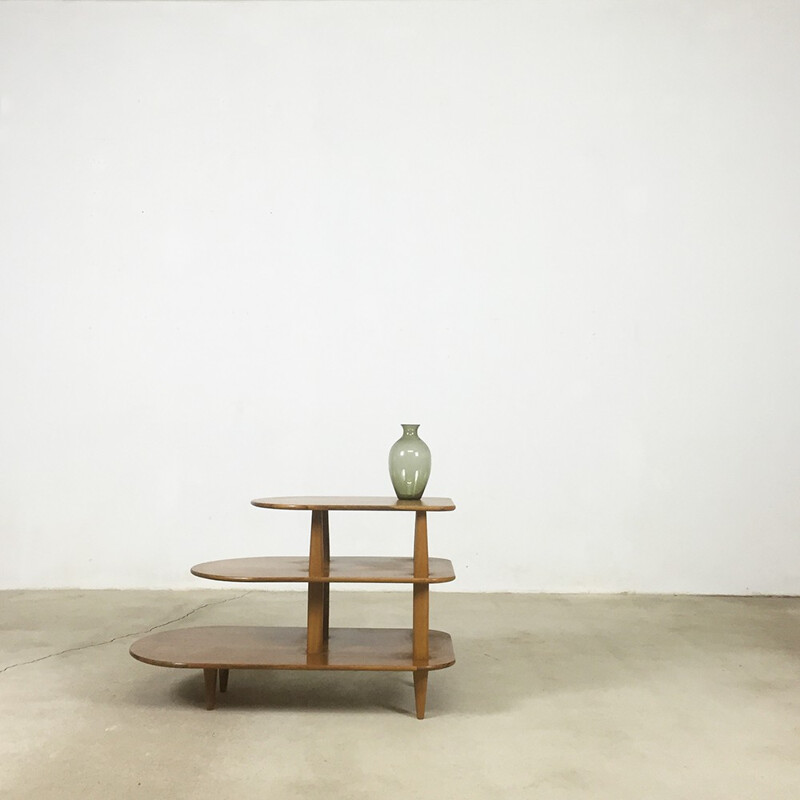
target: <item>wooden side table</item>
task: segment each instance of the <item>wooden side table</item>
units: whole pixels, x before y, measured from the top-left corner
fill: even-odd
[[[429,628],[429,585],[456,579],[450,560],[428,557],[427,512],[452,511],[456,507],[450,498],[424,498],[420,500],[398,500],[392,497],[282,497],[252,500],[253,505],[264,508],[312,511],[309,557],[264,557],[231,559],[199,564],[190,569],[193,574],[206,579],[239,582],[299,582],[308,584],[307,628],[230,626],[200,627],[162,631],[140,638],[130,647],[130,654],[139,661],[160,666],[204,669],[207,709],[215,708],[217,683],[225,693],[230,669],[309,669],[409,671],[414,675],[416,716],[424,719],[428,673],[456,663],[450,634]],[[415,512],[414,557],[331,557],[329,542],[329,511],[394,511]],[[413,623],[411,629],[329,628],[330,583],[392,583],[413,585]]]

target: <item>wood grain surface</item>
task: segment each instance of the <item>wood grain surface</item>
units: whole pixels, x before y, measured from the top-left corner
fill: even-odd
[[[451,560],[439,558],[429,558],[429,576],[416,576],[414,570],[414,559],[410,557],[335,557],[330,559],[329,575],[309,577],[309,558],[302,556],[274,557],[257,557],[230,559],[202,563],[191,567],[191,573],[202,578],[220,581],[241,582],[301,582],[360,583],[443,583],[456,579]]]
[[[330,628],[327,650],[320,653],[307,653],[307,628],[297,627],[209,626],[159,631],[136,641],[130,648],[130,654],[139,661],[163,667],[213,669],[332,669],[336,670],[399,671],[433,670],[451,666],[455,661],[451,637],[446,632],[431,630],[429,636],[428,657],[424,662],[413,658],[413,633],[411,629]]]
[[[356,510],[379,511],[452,511],[456,506],[450,498],[424,498],[417,500],[400,500],[394,497],[328,496],[297,496],[295,497],[274,497],[255,499],[251,501],[252,505],[264,508],[298,510]]]

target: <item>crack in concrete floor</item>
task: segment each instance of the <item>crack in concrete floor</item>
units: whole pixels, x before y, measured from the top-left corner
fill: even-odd
[[[134,636],[141,636],[174,623],[184,620],[205,608],[226,604],[242,598],[252,593],[252,589],[238,595],[217,601],[204,603],[192,609],[184,615],[153,626],[147,629],[119,635],[109,639],[69,648],[26,661],[10,664],[0,670],[0,675],[11,669],[36,663],[62,655],[108,644]]]

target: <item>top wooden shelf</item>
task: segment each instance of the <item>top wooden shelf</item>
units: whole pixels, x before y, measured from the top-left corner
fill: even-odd
[[[299,496],[295,497],[274,497],[251,500],[252,505],[263,508],[319,511],[342,510],[391,511],[451,511],[455,509],[455,503],[449,498],[433,497],[416,500],[400,500],[395,497],[361,497],[339,496]]]

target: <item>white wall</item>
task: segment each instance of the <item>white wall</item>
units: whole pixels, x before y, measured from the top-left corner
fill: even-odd
[[[796,3],[542,0],[516,3],[14,3],[0,3],[0,464],[0,587],[178,587],[206,585],[187,574],[191,563],[219,557],[304,551],[308,515],[253,509],[251,497],[288,494],[391,494],[385,458],[403,422],[418,422],[435,458],[428,495],[452,495],[459,510],[430,519],[431,553],[453,558],[462,590],[800,593],[800,5]],[[333,552],[408,552],[411,522],[407,517],[339,514],[332,517]]]

